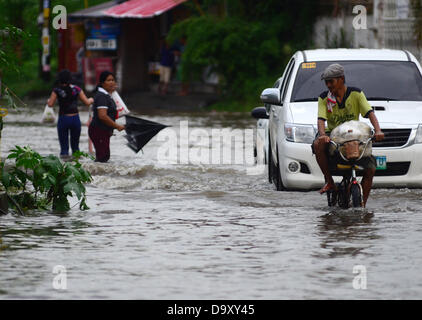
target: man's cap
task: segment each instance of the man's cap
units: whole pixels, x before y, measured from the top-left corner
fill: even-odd
[[[321,75],[321,80],[325,80],[342,77],[344,76],[344,67],[339,64],[332,64],[328,66]]]

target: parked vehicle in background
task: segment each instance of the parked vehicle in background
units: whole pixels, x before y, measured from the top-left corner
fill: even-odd
[[[296,52],[290,60],[281,76],[272,88],[265,89],[261,95],[261,99],[266,105],[269,116],[268,129],[268,156],[269,178],[276,186],[277,190],[294,189],[306,190],[320,188],[325,181],[311,149],[311,144],[317,131],[318,96],[327,89],[324,82],[320,80],[320,75],[327,66],[333,63],[340,63],[345,69],[345,85],[362,89],[376,114],[385,137],[383,141],[373,143],[373,154],[377,159],[378,166],[373,182],[373,187],[422,187],[422,150],[422,70],[420,64],[411,53],[401,50],[377,49],[316,49]],[[361,118],[361,120],[371,125],[368,119]],[[338,183],[340,177],[334,177]]]
[[[258,119],[257,122],[257,131],[253,138],[255,138],[254,143],[254,156],[256,164],[267,164],[268,154],[268,121],[269,116],[268,115],[265,107],[257,107],[252,110],[251,114],[254,118]]]

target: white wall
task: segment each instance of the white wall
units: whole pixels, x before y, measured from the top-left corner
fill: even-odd
[[[340,40],[342,29],[346,38],[345,45],[337,45],[337,47],[362,48],[380,48],[403,49],[407,50],[414,54],[417,59],[422,63],[422,48],[417,47],[413,29],[414,18],[410,9],[408,0],[375,0],[373,6],[374,15],[367,15],[366,20],[367,29],[355,29],[353,25],[353,20],[358,16],[352,12],[335,17],[327,16],[318,17],[314,28],[313,41],[316,48],[326,48],[335,46],[335,39]],[[328,29],[328,37],[326,31]]]
[[[347,45],[344,47],[357,48],[378,48],[379,46],[377,38],[377,34],[374,30],[373,25],[373,15],[367,17],[367,29],[363,29],[355,30],[353,27],[353,20],[356,16],[332,17],[319,17],[314,27],[314,32],[313,37],[314,43],[317,48],[327,48],[333,45],[336,39],[340,39],[341,35],[341,30],[343,29]]]

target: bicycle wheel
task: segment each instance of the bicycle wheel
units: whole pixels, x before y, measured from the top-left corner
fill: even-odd
[[[349,204],[350,196],[347,189],[344,184],[345,183],[339,183],[338,185],[337,183],[338,193],[338,204],[340,208],[345,209],[349,208]]]
[[[352,199],[353,207],[363,207],[363,203],[362,198],[361,189],[360,185],[356,184],[352,184],[351,187],[351,195]]]

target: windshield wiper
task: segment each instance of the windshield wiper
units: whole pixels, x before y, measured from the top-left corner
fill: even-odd
[[[318,99],[316,98],[307,98],[303,99],[299,99],[292,101],[295,102],[311,102],[318,101]]]
[[[386,97],[367,97],[367,100],[383,100],[392,101],[396,101],[397,99],[390,98]]]

